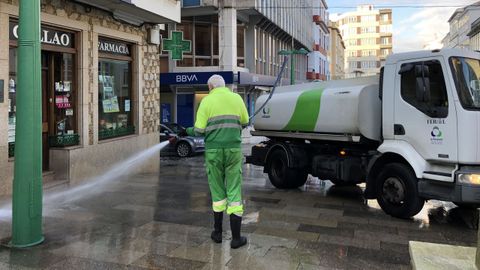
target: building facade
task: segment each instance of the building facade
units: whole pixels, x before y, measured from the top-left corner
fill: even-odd
[[[330,76],[330,66],[328,62],[328,52],[330,49],[330,32],[328,26],[329,16],[327,11],[328,7],[325,0],[319,0],[315,1],[312,1],[313,9],[313,21],[312,32],[314,36],[314,42],[312,50],[308,56],[308,67],[307,80],[319,80],[326,81]]]
[[[165,25],[162,31],[163,37],[169,39],[172,30],[181,31],[185,40],[190,40],[192,44],[191,51],[185,51],[181,61],[170,61],[169,52],[164,51],[161,57],[161,117],[163,122],[177,122],[185,126],[193,125],[196,110],[202,98],[208,94],[207,81],[210,76],[217,73],[223,75],[228,85],[243,97],[251,115],[253,114],[256,97],[272,87],[281,68],[284,57],[278,54],[282,51],[289,52],[302,49],[310,52],[316,43],[313,31],[303,31],[319,26],[312,21],[314,0],[302,1],[306,8],[290,8],[298,5],[298,1],[289,0],[281,1],[270,0],[266,1],[247,0],[243,1],[219,0],[183,0],[182,23]],[[306,82],[309,56],[297,54],[293,56],[295,60],[294,75],[297,83]],[[283,76],[282,84],[290,83],[291,66],[289,62]]]
[[[449,33],[443,38],[442,42],[444,48],[470,48],[470,39],[469,34],[472,29],[472,25],[480,16],[480,1],[473,4],[462,8],[457,9],[448,20],[449,24]]]
[[[328,52],[328,61],[330,65],[330,80],[340,80],[345,78],[345,49],[346,49],[344,41],[340,31],[336,22],[329,22],[330,38],[330,49]]]
[[[393,46],[392,9],[374,9],[374,5],[362,5],[357,7],[356,11],[344,13],[339,16],[337,22],[346,47],[345,56],[345,76],[348,78],[362,76],[368,76],[378,74],[381,66],[383,65],[387,56],[392,53]]]
[[[469,48],[472,50],[476,51],[480,51],[480,18],[479,18],[472,23],[470,32],[466,35],[469,37]]]
[[[159,140],[158,132],[160,107],[159,78],[159,41],[158,24],[180,20],[180,4],[167,0],[154,1],[163,8],[153,11],[142,8],[141,1],[118,2],[111,0],[100,0],[64,1],[44,0],[41,6],[41,27],[42,49],[41,55],[42,83],[43,168],[46,179],[67,180],[74,183],[100,174],[117,162],[141,150],[157,144]],[[0,194],[11,194],[13,173],[15,141],[16,108],[18,16],[18,1],[0,0],[0,59],[0,80],[5,81],[5,99],[0,101],[0,153]],[[143,169],[147,171],[158,171],[159,158],[151,160]]]

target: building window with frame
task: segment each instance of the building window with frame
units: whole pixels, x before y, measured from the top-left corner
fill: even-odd
[[[237,66],[240,67],[245,67],[245,27],[242,25],[238,25],[237,28]]]
[[[124,42],[107,39],[99,38],[98,90],[98,112],[99,140],[130,135],[135,133],[135,128],[133,122],[133,109],[134,105],[132,92],[132,61],[131,54],[132,46]]]
[[[192,52],[184,54],[184,59],[176,62],[178,67],[210,66],[219,66],[219,39],[218,20],[218,16],[198,16],[196,17],[192,17],[182,18],[182,23],[176,26],[177,31],[182,31],[184,34],[184,40],[192,40]]]

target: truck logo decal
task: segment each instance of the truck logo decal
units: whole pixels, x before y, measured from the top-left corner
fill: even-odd
[[[264,107],[262,111],[263,113],[262,119],[263,118],[270,118],[270,108]]]
[[[431,143],[436,145],[440,145],[443,144],[443,134],[439,127],[435,126],[431,132]]]
[[[442,138],[442,134],[443,135],[441,131],[438,127],[434,127],[431,133],[432,137],[437,138]]]
[[[323,93],[323,89],[314,89],[307,91],[303,92],[298,98],[293,115],[283,130],[286,131],[308,131],[313,132],[315,128],[319,115],[321,103],[321,98]]]

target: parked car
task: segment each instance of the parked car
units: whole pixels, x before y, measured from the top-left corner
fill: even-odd
[[[205,147],[203,137],[195,137],[186,135],[186,129],[182,126],[176,123],[164,123],[160,125],[160,141],[162,142],[168,140],[173,137],[177,137],[175,144],[170,144],[165,151],[174,152],[180,157],[187,157],[195,154],[204,152]]]

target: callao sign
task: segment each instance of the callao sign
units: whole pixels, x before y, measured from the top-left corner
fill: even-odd
[[[50,45],[57,46],[72,48],[74,43],[74,37],[73,33],[66,32],[46,27],[42,26],[41,31],[41,43]],[[10,40],[18,40],[18,33],[19,27],[17,22],[10,22]]]

